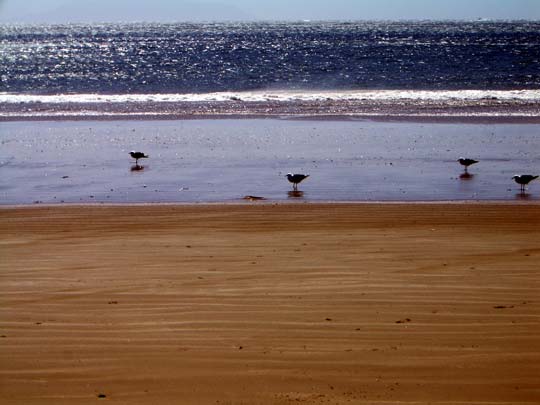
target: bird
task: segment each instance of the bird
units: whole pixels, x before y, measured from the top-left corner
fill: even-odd
[[[520,174],[522,175],[515,175],[511,178],[517,183],[521,185],[521,191],[524,192],[525,190],[525,186],[530,182],[535,179],[539,177],[539,175]]]
[[[131,151],[130,153],[131,157],[135,159],[136,160],[136,164],[138,167],[138,160],[142,158],[147,158],[150,156],[143,153],[144,152],[135,151]]]
[[[466,173],[470,165],[478,163],[478,161],[473,159],[460,157],[457,161],[462,165],[464,166],[465,170]]]
[[[288,173],[286,176],[289,182],[291,182],[293,185],[293,190],[295,190],[296,192],[298,184],[308,177],[309,177],[309,174],[296,174]]]

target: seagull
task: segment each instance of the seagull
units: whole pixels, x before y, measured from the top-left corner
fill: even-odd
[[[309,177],[309,174],[296,174],[288,173],[286,176],[289,182],[293,183],[293,190],[295,190],[296,192],[298,184],[308,177]]]
[[[143,152],[135,151],[131,151],[130,153],[131,157],[135,159],[136,161],[136,165],[138,165],[138,160],[142,158],[148,158],[149,156],[144,154]]]
[[[473,164],[478,163],[478,161],[473,159],[466,158],[460,157],[457,161],[462,165],[465,167],[465,172],[467,172],[469,166]]]
[[[522,175],[515,175],[511,178],[517,183],[521,185],[521,191],[524,192],[525,190],[525,186],[530,182],[535,179],[539,177],[538,175],[520,174]]]

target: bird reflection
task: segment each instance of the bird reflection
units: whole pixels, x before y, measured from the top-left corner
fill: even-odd
[[[293,190],[288,192],[288,198],[303,198],[304,194],[304,192],[303,191]]]
[[[464,172],[458,177],[462,180],[471,180],[474,176],[474,174],[469,174],[471,173],[467,172],[468,171]]]
[[[136,172],[144,170],[145,166],[136,164],[132,166],[131,167],[131,172]]]
[[[518,200],[529,200],[531,198],[531,194],[530,194],[525,191],[521,191],[520,193],[515,194],[515,198]]]

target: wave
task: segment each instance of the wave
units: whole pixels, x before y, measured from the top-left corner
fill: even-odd
[[[0,93],[0,120],[31,119],[90,119],[94,118],[111,119],[117,118],[130,119],[168,119],[210,117],[260,117],[326,117],[330,116],[361,117],[439,117],[517,117],[540,120],[540,90],[389,90],[307,91],[269,90],[258,91],[162,94],[63,94],[51,95]]]
[[[396,102],[403,101],[451,102],[483,100],[498,100],[506,102],[540,102],[540,89],[538,90],[361,90],[339,91],[282,91],[276,90],[264,91],[225,92],[178,94],[66,94],[48,95],[0,93],[0,103],[11,104],[39,103],[50,104],[138,103],[175,103],[234,102],[281,102],[362,101]]]

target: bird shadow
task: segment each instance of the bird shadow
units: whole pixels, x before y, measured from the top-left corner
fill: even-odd
[[[474,174],[472,174],[468,172],[464,172],[459,176],[460,180],[465,180],[463,181],[472,180],[474,178]]]
[[[134,165],[132,165],[130,169],[131,172],[139,172],[144,170],[145,168],[145,166],[136,164]]]
[[[288,198],[303,198],[304,196],[304,192],[302,191],[297,190],[293,190],[286,193],[288,194]]]

